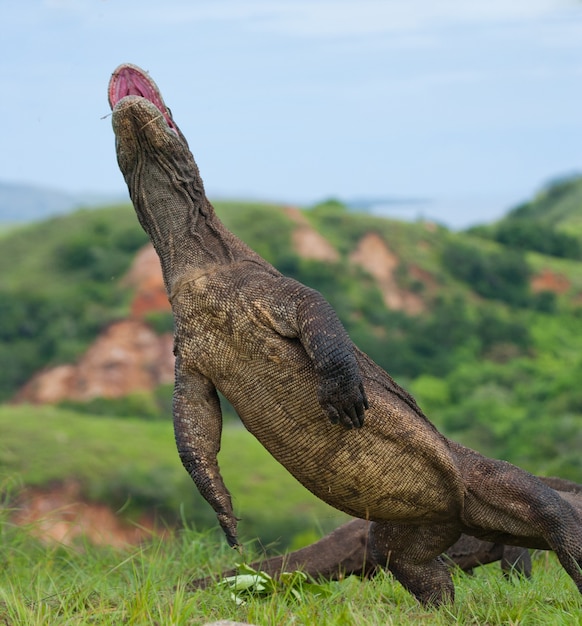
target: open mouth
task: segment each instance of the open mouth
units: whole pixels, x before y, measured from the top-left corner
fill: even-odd
[[[179,132],[177,127],[173,121],[169,110],[164,103],[157,87],[145,72],[138,67],[130,64],[123,64],[114,71],[109,82],[108,94],[109,104],[112,109],[123,98],[131,95],[143,97],[156,106],[163,116],[171,129],[177,133]]]

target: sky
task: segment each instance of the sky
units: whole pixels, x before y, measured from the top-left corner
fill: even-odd
[[[582,171],[582,1],[568,0],[166,0],[0,0],[0,117],[4,122],[0,137],[0,181],[35,184],[75,193],[94,193],[126,197],[125,184],[117,166],[106,89],[111,71],[125,61],[149,70],[189,142],[211,197],[260,199],[307,206],[331,197],[347,201],[369,200],[403,217],[432,219],[455,229],[490,221],[536,194],[548,181]]]

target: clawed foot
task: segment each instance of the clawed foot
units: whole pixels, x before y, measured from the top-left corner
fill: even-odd
[[[237,518],[227,513],[218,513],[217,518],[224,533],[229,546],[238,550],[241,551],[242,547],[238,540],[237,529]]]
[[[333,424],[340,424],[348,429],[363,427],[365,411],[370,407],[362,384],[360,383],[353,393],[349,394],[342,394],[338,391],[325,399],[323,391],[320,395],[320,402],[324,410]]]

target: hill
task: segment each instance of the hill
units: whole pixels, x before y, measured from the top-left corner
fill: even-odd
[[[578,237],[582,236],[582,177],[578,174],[557,179],[545,186],[540,191],[532,200],[521,205],[512,210],[501,222],[506,222],[518,219],[524,221],[531,221],[565,233]]]

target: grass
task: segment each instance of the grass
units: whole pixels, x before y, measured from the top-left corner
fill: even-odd
[[[242,607],[234,603],[227,588],[215,585],[205,590],[189,591],[187,581],[232,567],[240,558],[214,531],[199,532],[203,524],[172,531],[165,539],[155,536],[140,546],[121,549],[97,547],[81,541],[71,546],[44,543],[35,538],[34,527],[17,527],[10,522],[10,492],[15,483],[40,485],[73,476],[82,481],[87,492],[106,499],[112,488],[164,498],[180,509],[183,501],[194,499],[194,489],[177,460],[170,422],[146,422],[134,419],[87,416],[48,407],[0,406],[0,493],[4,493],[4,507],[0,506],[0,625],[149,624],[203,624],[220,619],[231,619],[258,625],[311,624],[346,626],[361,624],[502,625],[582,624],[582,601],[573,584],[551,553],[535,557],[533,580],[504,580],[497,564],[479,568],[472,578],[455,571],[457,598],[455,605],[437,610],[424,609],[387,573],[365,582],[353,578],[326,584],[329,593],[324,596],[303,592],[298,600],[284,593],[250,599]],[[338,526],[334,512],[307,493],[240,427],[230,426],[224,430],[223,471],[244,519],[240,525],[252,538],[253,511],[259,511],[263,529],[294,520],[298,528],[317,529],[317,518]],[[256,544],[247,541],[244,559],[253,560]],[[154,505],[143,496],[142,506]],[[210,514],[210,526],[217,526]]]
[[[552,555],[542,554],[534,559],[533,580],[505,580],[496,564],[480,568],[473,577],[454,571],[457,599],[454,606],[433,610],[423,608],[388,574],[381,574],[372,581],[361,581],[352,577],[340,582],[326,583],[328,593],[324,596],[303,592],[298,600],[281,593],[262,598],[252,597],[243,605],[236,605],[226,587],[215,585],[204,590],[188,591],[188,581],[232,565],[238,556],[208,536],[188,529],[177,532],[165,540],[155,538],[139,547],[115,550],[83,544],[72,547],[45,545],[32,538],[28,529],[10,525],[6,509],[0,516],[0,624],[19,625],[129,624],[190,625],[228,619],[262,625],[309,624],[344,626],[365,624],[422,625],[567,625],[582,624],[582,602],[573,584]]]

